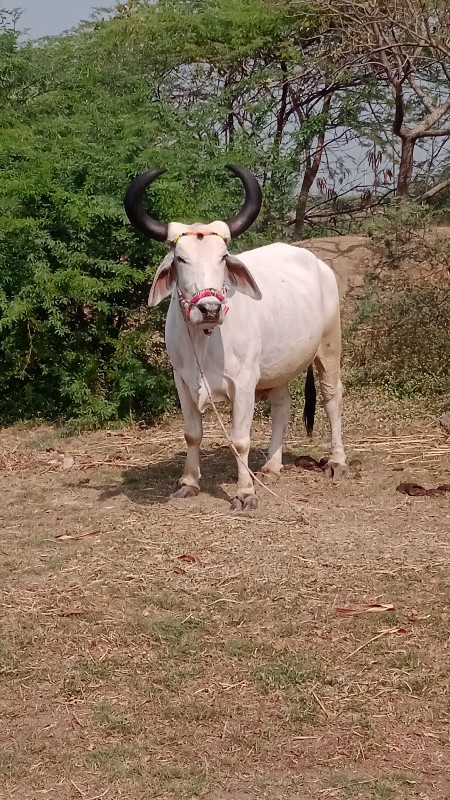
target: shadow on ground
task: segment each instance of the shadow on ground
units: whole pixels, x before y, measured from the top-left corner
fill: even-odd
[[[119,495],[125,495],[130,501],[141,505],[164,504],[171,501],[170,495],[178,479],[182,474],[186,451],[179,451],[168,458],[146,467],[132,467],[121,472],[121,483],[108,486],[95,486],[91,484],[89,488],[101,490],[100,500],[110,499]],[[236,460],[227,446],[202,451],[201,464],[202,475],[201,486],[202,492],[215,498],[231,502],[233,496],[224,491],[221,484],[234,484],[237,479]],[[248,466],[256,473],[266,461],[266,454],[261,448],[251,448]],[[284,457],[284,464],[292,463],[296,455],[287,452]]]

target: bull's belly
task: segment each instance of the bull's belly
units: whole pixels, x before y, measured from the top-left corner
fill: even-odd
[[[267,389],[285,385],[291,381],[307,369],[312,362],[318,350],[320,343],[320,336],[311,337],[307,342],[303,341],[299,346],[288,353],[280,351],[275,353],[272,351],[262,353],[260,368],[260,376],[256,387],[258,391],[263,391]]]
[[[285,385],[289,383],[301,374],[306,371],[308,364],[300,368],[297,368],[283,374],[260,379],[256,386],[256,391],[259,393]]]
[[[314,340],[305,347],[304,343],[288,355],[281,351],[260,356],[260,364],[255,357],[255,364],[250,364],[244,357],[239,367],[235,359],[231,365],[224,363],[224,374],[206,367],[202,376],[198,369],[192,370],[187,369],[183,366],[177,370],[188,387],[192,398],[195,404],[202,413],[211,405],[211,401],[218,403],[231,400],[234,390],[241,388],[250,392],[255,391],[258,395],[268,390],[285,385],[305,371],[314,358],[320,343],[320,339]]]

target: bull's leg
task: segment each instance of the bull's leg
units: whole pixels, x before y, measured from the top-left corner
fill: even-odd
[[[263,478],[263,483],[271,483],[275,482],[279,479],[282,468],[282,451],[285,432],[289,422],[290,416],[291,399],[288,384],[275,388],[270,393],[272,425],[271,439],[268,454],[268,459],[262,468]]]
[[[321,392],[323,400],[323,405],[331,426],[331,455],[324,472],[337,481],[347,473],[345,463],[345,453],[342,441],[341,413],[343,388],[340,377],[340,326],[338,320],[335,329],[323,338],[314,362],[318,372]]]
[[[203,432],[201,414],[193,400],[187,386],[180,376],[174,370],[174,377],[180,401],[184,422],[184,434],[187,447],[187,454],[183,473],[176,485],[171,496],[178,499],[195,496],[200,492],[199,482],[201,477],[200,468],[200,448]]]
[[[233,402],[231,440],[238,454],[236,458],[238,474],[237,492],[231,503],[231,510],[251,510],[257,508],[257,500],[252,478],[248,471],[248,458],[250,447],[250,435],[254,409],[254,392],[236,390]]]

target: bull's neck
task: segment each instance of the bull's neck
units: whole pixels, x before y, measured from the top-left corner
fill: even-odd
[[[216,326],[210,335],[206,334],[204,330],[185,321],[188,336],[194,344],[198,354],[202,353],[206,353],[209,344],[211,344],[221,337],[221,333],[220,326]]]

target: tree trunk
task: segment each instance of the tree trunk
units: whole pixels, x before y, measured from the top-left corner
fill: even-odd
[[[305,216],[309,194],[318,171],[319,165],[312,162],[305,172],[300,191],[297,201],[294,228],[294,239],[301,239],[303,235]]]
[[[327,122],[327,117],[330,107],[332,96],[332,91],[325,96],[322,108],[322,113],[324,116],[323,128],[318,137],[317,145],[312,159],[308,158],[306,169],[297,201],[294,228],[294,238],[300,239],[303,235],[305,217],[309,193],[311,189],[318,172],[320,165],[325,143],[325,137]]]
[[[276,130],[274,140],[274,150],[275,160],[278,160],[283,133],[286,122],[286,116],[287,102],[289,86],[289,82],[287,78],[287,66],[285,62],[281,62],[280,66],[283,74],[283,83],[279,109],[277,115],[277,119]]]
[[[325,145],[325,133],[327,125],[327,116],[324,117],[323,127],[317,139],[317,146],[314,152],[313,158],[308,158],[305,172],[297,201],[297,206],[295,210],[294,236],[297,240],[302,238],[305,225],[305,220],[306,208],[310,191],[318,173]],[[322,108],[322,114],[327,115],[330,109],[331,100],[333,93],[331,92],[325,96]]]
[[[396,192],[397,197],[408,197],[412,177],[414,162],[414,154],[415,140],[414,138],[402,136],[401,139],[402,143],[401,154],[397,183]]]

